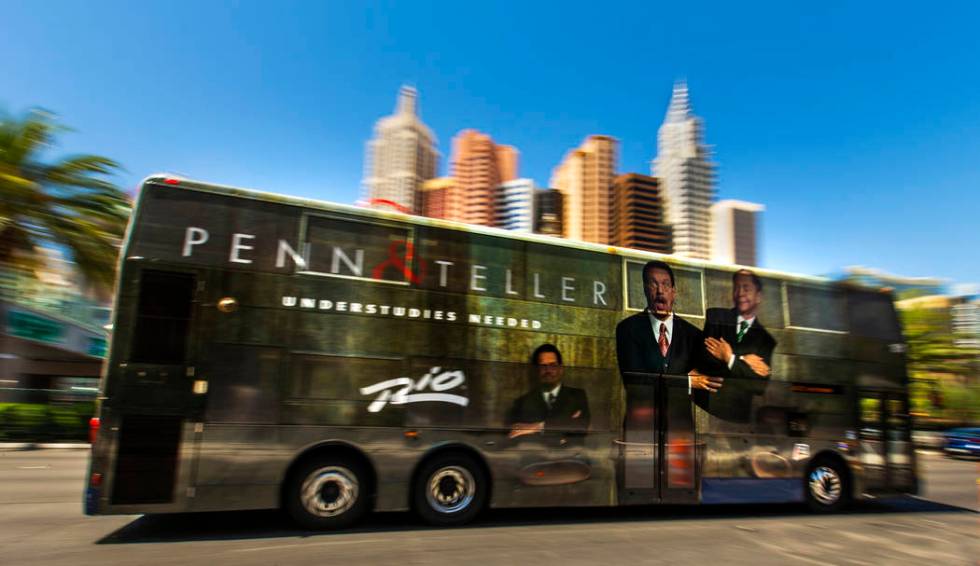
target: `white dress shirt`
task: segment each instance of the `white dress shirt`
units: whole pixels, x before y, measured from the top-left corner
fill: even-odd
[[[547,406],[548,404],[549,396],[553,395],[553,399],[556,400],[559,393],[561,389],[561,386],[560,382],[557,386],[550,390],[542,392],[542,396]]]

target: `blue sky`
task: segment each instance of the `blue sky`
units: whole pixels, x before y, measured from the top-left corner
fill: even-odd
[[[674,79],[685,77],[719,164],[718,196],[764,203],[762,265],[778,269],[821,275],[857,263],[904,275],[945,277],[957,282],[980,282],[978,215],[980,208],[980,44],[976,37],[980,3],[823,2],[813,6],[790,2],[750,3],[442,2],[27,2],[6,0],[0,30],[0,107],[14,113],[36,105],[55,111],[75,132],[64,136],[59,152],[95,152],[117,159],[127,168],[118,181],[129,188],[151,172],[172,171],[199,179],[349,203],[359,198],[364,148],[375,120],[393,110],[398,86],[406,82],[419,88],[422,116],[438,136],[444,171],[453,134],[471,126],[521,150],[521,173],[544,185],[564,153],[592,133],[610,134],[621,140],[621,171],[647,173]]]

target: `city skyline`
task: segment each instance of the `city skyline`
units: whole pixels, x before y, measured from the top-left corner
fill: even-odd
[[[734,198],[766,204],[762,265],[785,271],[827,275],[849,265],[865,265],[908,276],[936,276],[964,283],[980,281],[974,224],[980,174],[973,165],[980,154],[980,105],[971,94],[980,84],[974,61],[979,52],[962,10],[939,8],[924,15],[862,7],[739,10],[719,3],[695,18],[679,7],[634,5],[597,17],[562,13],[560,26],[554,26],[553,9],[536,5],[515,20],[507,7],[490,7],[481,17],[490,28],[507,21],[513,41],[489,43],[453,27],[451,14],[434,7],[414,11],[397,4],[371,7],[306,5],[292,14],[270,14],[256,8],[196,7],[188,20],[186,6],[99,4],[85,9],[68,4],[56,12],[25,4],[10,5],[10,21],[18,23],[0,41],[5,53],[0,107],[16,114],[33,105],[49,108],[73,128],[57,151],[103,153],[121,161],[127,169],[117,180],[129,189],[147,174],[162,170],[215,182],[347,203],[359,198],[364,148],[375,120],[391,111],[393,93],[405,82],[421,91],[426,122],[443,145],[439,175],[446,175],[446,141],[462,128],[473,127],[521,150],[521,174],[543,186],[563,154],[593,132],[621,140],[619,173],[646,173],[673,81],[685,78],[695,94],[698,114],[706,119],[718,166],[717,198]],[[139,21],[157,21],[175,31],[168,47],[137,39],[120,52],[121,30],[136,29]],[[570,49],[560,36],[583,29],[602,30],[589,50]],[[898,29],[917,29],[915,44],[898,41]],[[68,23],[90,30],[85,34],[58,34]]]

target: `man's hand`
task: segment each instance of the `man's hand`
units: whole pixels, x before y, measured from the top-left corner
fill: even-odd
[[[718,391],[722,386],[724,379],[719,377],[706,376],[694,370],[688,374],[691,387],[695,389],[703,389],[713,393]]]
[[[711,337],[705,339],[705,346],[707,350],[713,357],[722,362],[727,363],[733,354],[732,347],[722,338],[718,339]]]
[[[538,422],[528,423],[514,423],[510,432],[508,438],[512,439],[517,437],[531,434],[542,433],[544,429],[544,424],[543,420]]]
[[[768,377],[771,373],[771,369],[761,357],[755,354],[747,354],[740,357],[740,359],[746,363],[754,373],[762,377]]]

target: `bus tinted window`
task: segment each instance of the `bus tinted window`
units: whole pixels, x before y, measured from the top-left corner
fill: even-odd
[[[141,275],[138,306],[130,360],[134,362],[164,364],[179,364],[185,360],[186,339],[194,288],[194,279],[193,275],[146,270]]]
[[[308,248],[308,271],[320,275],[347,277],[359,277],[404,284],[413,280],[420,271],[412,229],[405,225],[393,223],[367,222],[354,218],[338,216],[306,215],[306,233],[302,243],[296,246]]]
[[[699,270],[672,265],[677,295],[675,302],[675,310],[678,314],[696,317],[704,317],[704,304],[702,288],[702,272]],[[626,262],[627,268],[628,286],[628,308],[638,310],[646,309],[646,300],[644,294],[642,280],[642,269],[646,262],[638,262],[630,260]]]
[[[846,332],[845,301],[843,293],[837,290],[811,287],[801,285],[787,284],[787,297],[790,315],[789,324],[791,327]]]
[[[762,284],[762,301],[759,307],[758,315],[762,323],[768,328],[784,328],[781,281],[766,277],[760,277]],[[732,272],[712,270],[708,270],[705,275],[706,301],[709,308],[716,307],[730,308],[733,303],[732,290],[733,292]]]
[[[891,295],[878,292],[871,292],[853,291],[849,293],[848,304],[848,314],[850,326],[850,332],[858,336],[897,342],[902,340],[901,328],[892,303]]]

